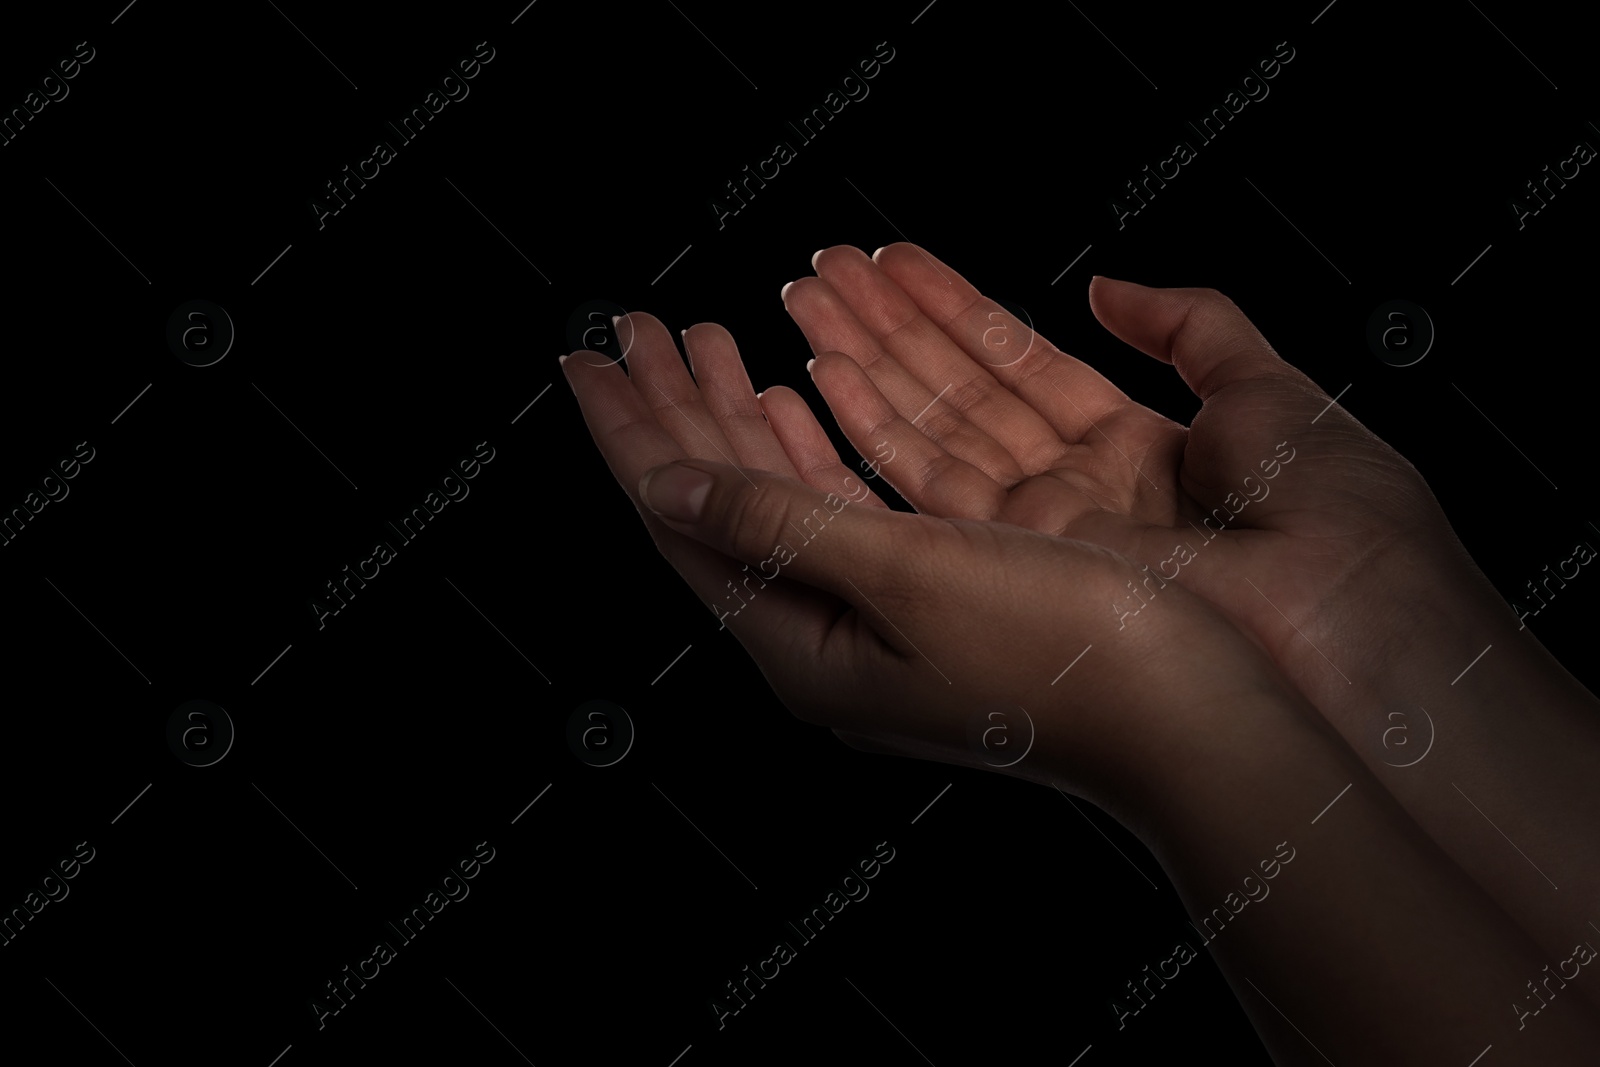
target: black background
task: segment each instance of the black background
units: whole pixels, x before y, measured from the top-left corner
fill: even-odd
[[[18,506],[59,458],[87,439],[96,457],[0,554],[6,640],[3,911],[84,840],[96,859],[0,953],[6,1039],[72,1062],[303,1064],[383,1057],[477,1063],[1020,1062],[1152,1062],[1205,1051],[1266,1063],[1247,1020],[1204,953],[1119,1033],[1109,1000],[1190,934],[1178,899],[1140,843],[1091,806],[1010,778],[857,753],[790,717],[737,645],[659,557],[600,458],[556,366],[572,310],[594,298],[657,314],[673,329],[716,320],[738,337],[757,388],[789,383],[823,408],[803,369],[810,352],[777,297],[821,246],[917,240],[1157,410],[1186,419],[1196,408],[1171,371],[1105,335],[1084,300],[1091,274],[1228,292],[1283,353],[1420,468],[1506,598],[1595,532],[1588,503],[1594,182],[1587,168],[1519,231],[1511,198],[1582,139],[1598,144],[1587,38],[1557,16],[1519,5],[1263,4],[1203,7],[926,3],[716,9],[695,3],[383,6],[115,1],[8,21],[0,42],[0,108],[9,111],[84,39],[97,55],[0,155],[8,341],[0,401],[0,510]],[[707,1003],[882,840],[896,855],[858,901],[720,1031]],[[482,440],[496,451],[470,489],[320,631],[309,603]],[[1256,101],[1120,231],[1109,201],[1284,40],[1296,53]],[[322,1030],[309,1003],[482,840],[496,858]],[[496,52],[469,89],[320,229],[310,203],[483,40]],[[720,229],[710,203],[883,40],[896,54],[856,101]],[[1438,338],[1420,364],[1389,367],[1365,343],[1368,314],[1392,298],[1426,307]],[[221,763],[187,767],[167,748],[167,717],[191,698],[224,706],[238,735]],[[196,369],[167,347],[167,316],[197,297],[225,307],[238,333],[224,361]],[[618,765],[587,767],[567,746],[568,716],[591,698],[624,706],[638,735]],[[1592,682],[1584,613],[1596,594],[1580,579],[1531,624],[1553,651]]]

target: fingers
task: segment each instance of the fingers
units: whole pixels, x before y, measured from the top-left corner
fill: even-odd
[[[726,329],[715,323],[702,323],[684,331],[683,339],[702,401],[726,440],[739,464],[776,472],[789,477],[798,477],[797,470],[763,414],[733,338]]]
[[[987,298],[947,265],[916,245],[898,242],[880,249],[872,258],[883,276],[895,283],[923,314],[927,322],[954,342],[970,361],[1017,399],[1018,405],[1042,416],[1060,439],[1071,443],[1083,440],[1094,424],[1129,401],[1125,395],[1094,369],[1061,351],[996,302]],[[1031,474],[1039,469],[1033,457],[1049,453],[1049,444],[1032,425],[1018,420],[1016,432],[1002,439],[1023,451],[1013,453]],[[995,400],[975,421],[998,436],[1002,431],[990,425],[987,418],[1016,420],[1015,408]]]
[[[858,317],[853,305],[871,303],[896,290],[878,275],[873,293],[853,293],[848,301],[841,295],[847,287],[863,283],[860,278],[837,277],[838,285],[821,278],[802,278],[785,287],[784,303],[816,354],[831,351],[846,353],[861,365],[882,395],[909,418],[918,416],[924,432],[938,441],[947,451],[980,468],[998,480],[1011,483],[1023,473],[1008,447],[971,421],[958,405],[962,388],[950,377],[933,384],[924,362],[933,358],[929,353],[908,349],[903,341],[897,345],[898,355],[884,346],[893,336],[879,336]],[[853,254],[876,277],[877,271],[858,250],[839,247],[823,251],[813,258],[820,268],[825,263],[837,263],[845,253]],[[940,336],[937,342],[950,347],[949,340]],[[978,370],[962,357],[969,372]]]
[[[737,562],[664,523],[641,502],[637,486],[646,470],[689,455],[663,426],[620,365],[597,353],[579,351],[563,361],[562,367],[578,401],[586,423],[608,466],[641,514],[659,549],[700,598],[755,656],[771,656],[775,649],[787,649],[790,654],[772,657],[771,662],[792,665],[797,675],[817,670],[818,654],[841,610],[838,601],[811,588],[753,578]],[[754,602],[758,593],[761,601],[758,611]]]
[[[650,467],[689,456],[687,452],[661,425],[652,409],[641,399],[635,384],[626,374],[621,365],[598,353],[578,351],[561,362],[562,369],[578,401],[586,423],[605,460],[622,487],[636,506],[641,506],[637,491],[638,479]]]
[[[880,464],[879,472],[917,511],[943,518],[992,519],[1005,500],[1007,488],[975,466],[957,457],[896,410],[864,369],[849,357],[838,353],[821,352],[812,367],[813,378],[849,441],[864,455],[889,456]]]
[[[632,330],[633,341],[627,360],[629,376],[646,405],[654,412],[659,423],[689,456],[716,458],[728,463],[737,463],[733,449],[708,408],[665,326],[651,314],[638,312],[628,314],[617,324],[619,334],[625,336]]]
[[[1190,388],[1203,402],[1220,389],[1241,381],[1269,376],[1290,377],[1308,382],[1300,372],[1283,361],[1240,309],[1226,296],[1210,288],[1154,288],[1098,276],[1091,281],[1089,301],[1096,318],[1116,337],[1147,354],[1173,365]]]
[[[861,477],[842,463],[831,441],[805,401],[793,390],[783,386],[768,388],[758,399],[770,427],[801,481],[824,492],[834,492],[846,497],[856,497],[865,489],[866,496],[862,503],[879,507],[888,507],[875,493],[863,486]]]

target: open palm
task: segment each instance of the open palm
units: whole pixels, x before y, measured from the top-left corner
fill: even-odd
[[[1144,582],[1106,607],[1126,621],[1173,579],[1202,595],[1263,644],[1309,696],[1350,681],[1335,651],[1369,614],[1390,567],[1402,566],[1410,549],[1454,546],[1442,513],[1415,468],[1343,411],[1309,378],[1282,360],[1232,301],[1208,289],[1154,289],[1098,277],[1090,290],[1091,308],[1106,329],[1138,350],[1173,364],[1203,405],[1189,428],[1134,402],[1090,366],[1064,353],[918,246],[896,243],[870,259],[852,246],[831,247],[812,259],[818,275],[785,287],[784,302],[817,354],[812,374],[845,434],[862,453],[886,440],[897,458],[882,474],[917,510],[950,518],[993,519],[1105,546],[1149,567]],[[804,471],[811,459],[800,453],[790,457]]]

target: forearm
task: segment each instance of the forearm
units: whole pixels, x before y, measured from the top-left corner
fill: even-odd
[[[1538,1009],[1524,983],[1544,978],[1547,958],[1411,821],[1379,784],[1336,742],[1286,702],[1267,699],[1253,707],[1228,708],[1228,724],[1204,750],[1165,764],[1127,802],[1145,812],[1138,830],[1174,881],[1195,923],[1194,950],[1211,951],[1279,1064],[1469,1062],[1492,1043],[1498,1063],[1586,1063],[1600,1036],[1587,1004],[1575,996],[1555,997],[1537,1017],[1519,1016],[1512,1003]]]
[[[1536,940],[1552,962],[1570,956],[1577,942],[1600,938],[1586,907],[1600,892],[1600,853],[1593,830],[1600,822],[1600,705],[1534,638],[1460,549],[1451,543],[1381,566],[1386,590],[1383,607],[1369,613],[1373,627],[1337,636],[1333,644],[1370,669],[1345,667],[1352,684],[1323,686],[1318,705],[1370,770],[1426,832]],[[1594,1003],[1600,1004],[1600,979],[1578,984]]]

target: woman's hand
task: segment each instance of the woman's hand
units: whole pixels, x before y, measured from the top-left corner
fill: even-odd
[[[847,437],[862,451],[885,439],[900,458],[884,477],[923,514],[1000,521],[1108,547],[1204,596],[1262,643],[1308,695],[1316,697],[1369,664],[1328,659],[1320,653],[1353,627],[1369,627],[1392,569],[1412,565],[1410,553],[1446,542],[1450,528],[1424,482],[1407,461],[1340,410],[1312,380],[1280,358],[1239,309],[1213,289],[1156,289],[1099,278],[1090,290],[1091,307],[1110,332],[1149,355],[1173,363],[1203,405],[1187,428],[1132,400],[1088,365],[1064,353],[919,247],[898,243],[880,250],[874,261],[848,245],[826,249],[813,260],[819,275],[785,287],[785,304],[818,355],[812,374]]]
[[[831,727],[860,747],[884,748],[1066,784],[1098,801],[1123,807],[1131,791],[1199,751],[1220,750],[1253,728],[1246,708],[1290,689],[1256,647],[1194,595],[1146,573],[1111,551],[1004,523],[950,520],[889,511],[846,471],[796,393],[775,388],[756,401],[730,335],[710,323],[685,332],[685,343],[700,382],[691,377],[665,328],[650,315],[633,314],[618,329],[632,336],[627,369],[594,352],[575,352],[563,365],[599,448],[670,562],[745,646],[786,704],[801,718]],[[993,711],[1004,713],[1011,750],[988,749],[979,741]],[[1137,619],[1112,614],[1112,603],[1139,605]],[[805,455],[803,483],[785,445]],[[1029,757],[1002,768],[1031,739]],[[782,432],[776,435],[761,414],[763,405]],[[909,458],[885,461],[884,476]]]

